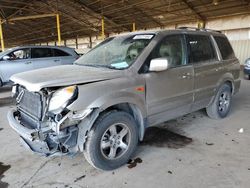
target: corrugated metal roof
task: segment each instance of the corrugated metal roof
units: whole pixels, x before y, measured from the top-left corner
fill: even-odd
[[[233,15],[244,15],[250,13],[249,0],[40,0],[0,0],[0,15],[2,19],[7,19],[20,16],[35,15],[50,13],[59,13],[61,16],[61,28],[62,38],[65,39],[81,36],[100,35],[101,31],[101,18],[104,17],[105,21],[105,31],[107,35],[113,32],[118,33],[132,30],[132,23],[135,22],[137,29],[153,28],[160,27],[160,28],[171,25],[184,23],[201,20],[205,21]],[[57,36],[56,29],[56,21],[53,16],[48,18],[32,19],[28,20],[7,22],[3,23],[5,42],[7,46],[26,44],[31,44],[56,40]]]

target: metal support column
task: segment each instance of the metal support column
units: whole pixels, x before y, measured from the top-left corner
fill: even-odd
[[[200,29],[204,29],[205,27],[205,21],[198,21],[198,28]]]
[[[106,39],[105,38],[105,28],[104,17],[102,17],[102,23],[101,21],[102,25],[102,40]]]
[[[56,14],[57,27],[58,41],[58,46],[62,45],[61,44],[61,38],[60,25],[60,21],[59,14]]]
[[[92,49],[92,38],[93,37],[89,36],[89,48]]]
[[[133,30],[133,32],[136,31],[136,26],[134,21],[133,26],[132,32]]]
[[[0,20],[0,38],[2,51],[4,51],[5,47],[4,46],[3,31],[2,24],[3,24],[2,20]]]

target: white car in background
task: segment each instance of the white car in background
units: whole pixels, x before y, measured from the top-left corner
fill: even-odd
[[[0,53],[0,87],[9,82],[9,78],[13,75],[17,73],[23,72],[36,69],[48,67],[61,65],[72,64],[79,56],[73,48],[53,46],[24,46],[12,48]]]

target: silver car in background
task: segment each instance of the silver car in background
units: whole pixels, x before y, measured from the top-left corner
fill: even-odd
[[[9,82],[9,78],[14,74],[27,71],[41,68],[61,65],[72,64],[79,56],[73,48],[64,47],[50,46],[25,46],[19,47],[12,48],[0,53],[0,87]]]

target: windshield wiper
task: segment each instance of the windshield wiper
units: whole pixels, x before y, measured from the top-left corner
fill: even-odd
[[[121,70],[125,68],[119,68],[109,65],[100,65],[100,67],[102,67],[116,70]]]
[[[117,70],[121,70],[125,68],[117,68],[113,66],[109,65],[102,65],[98,64],[100,65],[96,64],[80,64],[76,63],[76,65],[85,66],[93,67],[100,68],[107,68]]]
[[[86,64],[74,63],[77,65],[84,66],[95,67],[99,67],[99,66],[92,64]]]

